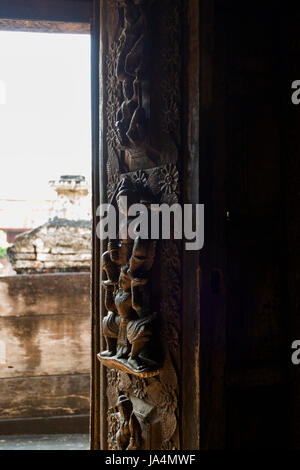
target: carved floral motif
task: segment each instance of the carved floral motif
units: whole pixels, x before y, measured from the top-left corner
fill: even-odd
[[[111,200],[116,190],[119,183],[119,174],[115,172],[116,173],[109,173],[109,178],[110,176],[107,186],[107,193],[108,201],[112,201]]]
[[[174,413],[177,408],[177,395],[175,389],[170,385],[166,383],[162,383],[161,394],[161,400],[158,406],[162,411],[163,412],[171,414]]]
[[[178,188],[179,174],[175,164],[168,164],[161,168],[160,179],[159,183],[160,185],[161,191],[166,194],[176,193],[178,192]]]
[[[147,183],[147,178],[148,178],[146,173],[142,170],[137,170],[133,175],[133,179],[137,185],[137,186],[142,187],[146,185]]]

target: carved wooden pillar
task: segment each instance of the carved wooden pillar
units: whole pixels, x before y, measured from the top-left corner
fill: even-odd
[[[92,418],[92,449],[196,449],[199,445],[199,311],[198,293],[199,287],[198,253],[185,254],[183,240],[130,240],[126,238],[120,222],[117,239],[104,243],[94,240]],[[94,210],[99,201],[111,203],[122,214],[121,196],[127,196],[128,204],[137,203],[149,204],[198,202],[197,151],[198,88],[197,3],[177,0],[104,0],[94,2],[94,42],[93,56],[95,63],[99,44],[99,128],[99,151],[94,147]],[[192,264],[193,272],[183,269],[184,260]],[[97,109],[94,109],[94,127],[98,124]],[[195,40],[192,47],[191,32],[194,28]],[[192,83],[195,88],[188,93],[187,89]],[[94,93],[98,90],[98,84],[94,82]],[[98,46],[95,38],[98,33],[100,38]]]

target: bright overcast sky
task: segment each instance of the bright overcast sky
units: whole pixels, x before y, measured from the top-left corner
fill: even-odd
[[[0,31],[0,199],[41,199],[53,197],[53,192],[48,189],[48,181],[56,178],[63,174],[82,174],[90,181],[91,140],[90,89],[90,36],[81,34],[61,34],[10,32]]]

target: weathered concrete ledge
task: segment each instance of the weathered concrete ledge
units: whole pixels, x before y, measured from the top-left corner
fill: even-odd
[[[90,336],[90,273],[59,273],[57,274],[23,275],[0,277],[0,420],[57,417],[67,416],[88,415],[89,411]]]

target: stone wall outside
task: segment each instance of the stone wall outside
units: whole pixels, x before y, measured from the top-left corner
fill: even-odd
[[[56,274],[22,275],[0,277],[0,421],[12,418],[24,418],[87,415],[89,411],[90,336],[90,273],[54,273]]]

